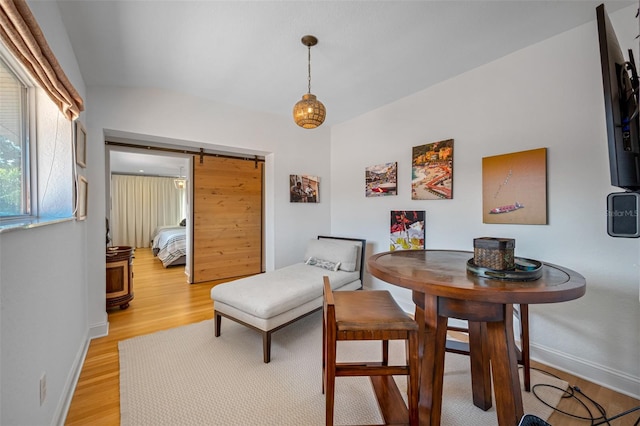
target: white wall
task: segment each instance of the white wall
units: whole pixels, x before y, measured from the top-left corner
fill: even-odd
[[[370,242],[368,255],[388,250],[389,220],[390,209],[426,210],[426,248],[473,250],[473,238],[485,236],[516,238],[516,255],[554,263],[576,270],[587,278],[587,294],[574,302],[531,306],[531,334],[533,357],[637,397],[640,393],[640,339],[639,332],[640,239],[610,238],[606,232],[606,194],[621,191],[609,185],[609,176],[596,22],[586,25],[520,51],[331,129],[331,172],[332,190],[331,221],[333,234],[361,236]],[[548,225],[494,225],[482,223],[482,157],[547,147],[548,169]],[[450,138],[454,138],[453,200],[411,201],[411,147]],[[364,173],[366,166],[398,161],[398,196],[364,198]],[[621,42],[631,46],[637,30],[634,5],[611,16]],[[371,278],[367,286],[390,288],[408,311],[413,311],[410,292]]]
[[[264,154],[267,159],[267,248],[269,269],[296,262],[308,239],[319,233],[364,237],[370,242],[369,253],[386,250],[390,209],[424,209],[427,213],[427,247],[433,248],[472,249],[472,239],[479,236],[505,236],[517,239],[516,254],[557,263],[579,271],[588,279],[587,295],[577,301],[532,307],[532,334],[534,357],[625,392],[639,396],[638,325],[640,318],[638,299],[640,240],[615,239],[606,236],[605,195],[618,189],[609,187],[595,22],[576,29],[331,129],[323,127],[313,131],[300,130],[287,118],[264,115],[163,91],[96,88],[86,91],[55,2],[29,2],[50,44],[73,84],[85,98],[87,111],[81,118],[88,130],[87,175],[90,189],[87,220],[0,234],[0,399],[0,424],[54,424],[64,413],[88,338],[106,332],[104,252],[105,173],[104,131],[168,138],[186,146],[219,148],[234,147]],[[481,157],[535,148],[548,147],[549,226],[483,225],[481,219]],[[409,193],[411,147],[447,138],[455,138],[454,200],[443,201],[411,201]],[[397,197],[364,198],[364,167],[398,160],[400,193]],[[288,203],[288,174],[313,174],[321,177],[320,204]],[[630,43],[638,30],[633,19],[634,7],[611,15],[619,37]],[[39,379],[46,371],[48,399],[39,407]],[[393,289],[408,310],[412,310],[406,291]],[[367,286],[385,286],[367,278]]]
[[[69,221],[30,229],[18,229],[0,234],[0,425],[35,425],[54,424],[61,419],[75,380],[75,374],[80,365],[88,337],[86,298],[86,222]],[[53,213],[70,212],[68,191],[56,192],[56,186],[73,185],[69,171],[71,156],[70,123],[62,118],[59,125],[64,128],[57,141],[55,160],[64,163],[48,162],[41,164],[39,193],[42,198],[47,184],[50,188],[41,203],[44,209]],[[64,28],[55,2],[30,2],[30,6],[50,45],[69,78],[81,95],[85,93],[84,83]],[[39,385],[42,374],[46,374],[47,394],[44,404],[40,405]]]

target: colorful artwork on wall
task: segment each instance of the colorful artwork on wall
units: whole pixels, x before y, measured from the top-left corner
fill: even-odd
[[[412,200],[426,200],[449,199],[453,198],[452,184],[453,180],[453,139],[450,139],[413,147],[412,152]]]
[[[366,197],[372,197],[393,195],[397,195],[397,162],[393,162],[367,167],[365,170],[365,193]]]
[[[319,203],[319,179],[317,176],[301,175],[290,175],[290,180],[289,184],[290,190],[290,202],[311,203]]]
[[[531,150],[482,158],[483,217],[483,223],[500,224],[547,224],[547,190],[546,167],[546,148]]]
[[[393,210],[390,216],[390,250],[411,250],[424,249],[425,245],[425,211],[417,211]]]

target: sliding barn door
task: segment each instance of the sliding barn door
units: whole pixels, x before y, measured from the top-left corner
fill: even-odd
[[[193,235],[193,282],[197,283],[206,281],[230,278],[260,273],[262,269],[262,250],[263,162],[208,156],[201,157],[195,156],[194,160]]]

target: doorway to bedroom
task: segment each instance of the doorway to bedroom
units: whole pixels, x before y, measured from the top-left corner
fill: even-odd
[[[164,267],[182,267],[189,276],[187,265],[189,260],[188,245],[191,226],[187,226],[187,218],[191,215],[187,177],[191,166],[190,156],[159,152],[149,152],[120,148],[122,149],[107,149],[108,174],[106,212],[108,231],[111,246],[129,246],[137,249],[148,248]]]
[[[165,268],[183,268],[188,284],[254,274],[263,271],[263,173],[264,160],[257,157],[245,158],[200,152],[194,156],[194,149],[158,149],[141,145],[106,141],[107,194],[106,209],[109,245],[121,245],[139,248],[149,248]]]

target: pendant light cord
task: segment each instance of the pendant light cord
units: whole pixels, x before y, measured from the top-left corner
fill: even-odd
[[[310,62],[311,58],[310,49],[311,51],[311,46],[307,46],[308,48],[308,92],[310,95],[311,91],[311,67]]]

